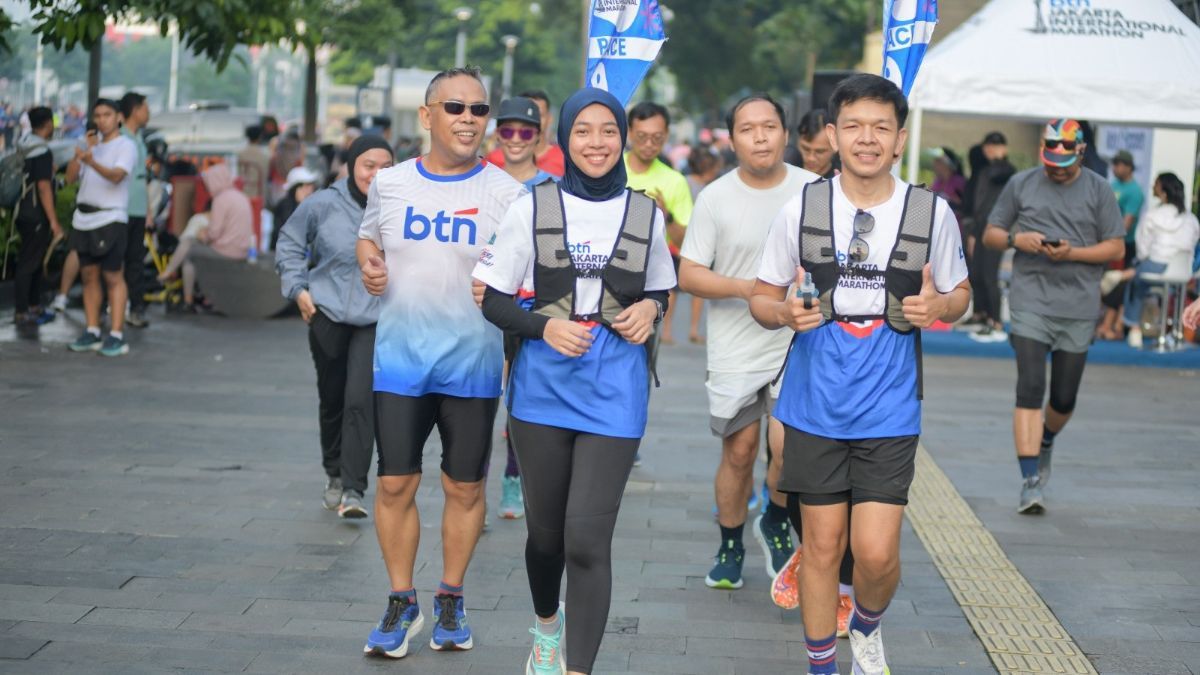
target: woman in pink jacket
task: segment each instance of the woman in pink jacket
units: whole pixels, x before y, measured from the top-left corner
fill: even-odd
[[[182,268],[183,286],[185,305],[189,311],[194,310],[195,266],[188,260],[189,256],[219,256],[232,259],[245,259],[252,242],[253,211],[249,198],[234,185],[234,179],[227,165],[222,163],[213,165],[201,174],[206,190],[212,195],[209,209],[192,217],[181,236],[179,245],[174,253],[168,266],[158,277],[160,281],[166,281]]]

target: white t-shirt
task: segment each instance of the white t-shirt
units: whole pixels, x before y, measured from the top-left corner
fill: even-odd
[[[623,220],[627,198],[594,203],[563,192],[568,247],[578,272],[575,297],[575,314],[586,315],[599,311],[602,289],[601,274],[615,245],[619,227]],[[475,267],[472,276],[502,293],[515,294],[521,289],[533,291],[534,249],[533,224],[533,194],[519,198],[505,215],[493,244]],[[647,291],[667,290],[675,286],[675,273],[665,237],[662,212],[656,208],[645,287]]]
[[[84,213],[77,209],[73,216],[72,225],[74,229],[82,231],[94,230],[111,223],[128,221],[127,209],[131,177],[138,159],[138,150],[136,145],[129,137],[119,134],[111,140],[97,144],[92,150],[95,163],[107,168],[119,168],[125,171],[125,177],[118,183],[112,183],[86,164],[81,166],[80,184],[76,202],[102,208],[94,213]]]
[[[862,236],[870,248],[866,262],[848,263],[848,247],[853,235],[853,220],[858,209],[848,200],[841,188],[841,176],[833,178],[834,245],[841,270],[838,286],[833,296],[836,314],[855,316],[884,314],[886,310],[885,282],[882,276],[855,275],[858,270],[885,270],[898,235],[908,184],[896,178],[892,195],[886,202],[866,210],[875,218],[874,230]],[[758,278],[769,284],[786,287],[795,282],[800,259],[798,238],[802,206],[802,195],[795,195],[781,210],[772,225],[764,251]],[[948,293],[967,278],[968,272],[956,220],[947,202],[938,196],[931,240],[930,260],[934,284],[940,293]]]
[[[416,158],[379,172],[371,185],[358,237],[372,241],[384,251],[389,276],[376,333],[374,390],[409,396],[443,394],[460,397],[499,397],[503,356],[501,332],[484,319],[471,294],[471,271],[511,203],[527,190],[501,169],[482,162],[469,172],[451,177],[430,174]]]
[[[804,169],[785,164],[788,175],[779,185],[768,189],[757,189],[747,185],[735,169],[705,187],[699,194],[680,256],[710,269],[722,276],[748,280],[757,278],[764,247],[771,224],[785,203],[800,192],[804,185],[820,177]],[[727,373],[778,370],[784,359],[792,336],[786,331],[772,331],[762,328],[750,314],[747,302],[740,298],[710,299],[707,321],[708,371]]]

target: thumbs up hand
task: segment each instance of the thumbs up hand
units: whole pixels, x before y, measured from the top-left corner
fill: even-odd
[[[919,328],[928,328],[941,318],[946,313],[948,306],[948,301],[945,295],[939,293],[933,282],[931,264],[927,263],[922,270],[922,286],[919,294],[903,298],[903,312],[906,319],[915,326]]]
[[[388,273],[386,264],[382,258],[377,255],[370,255],[365,264],[361,267],[363,283],[369,294],[378,296],[383,294],[386,288],[388,279]]]
[[[806,332],[818,327],[824,322],[819,297],[813,297],[807,302],[801,295],[799,289],[804,283],[806,274],[803,267],[797,266],[796,292],[788,296],[780,305],[777,320],[780,325],[788,327],[797,332]]]

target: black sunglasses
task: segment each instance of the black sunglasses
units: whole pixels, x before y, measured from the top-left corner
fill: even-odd
[[[453,115],[460,115],[469,108],[473,116],[480,117],[486,117],[490,112],[490,105],[486,103],[477,103],[469,105],[460,101],[449,100],[441,102],[432,102],[426,105],[430,106],[441,105],[446,113]]]
[[[501,138],[505,140],[511,140],[515,134],[519,136],[521,140],[526,141],[532,140],[538,131],[531,128],[522,128],[518,129],[511,127],[501,127],[498,131]]]
[[[872,214],[860,209],[855,214],[853,225],[855,236],[850,240],[848,255],[851,262],[856,263],[862,263],[869,257],[870,249],[868,243],[860,236],[870,233],[875,225],[875,220]]]
[[[1074,151],[1077,145],[1077,141],[1072,141],[1057,139],[1045,139],[1044,144],[1045,148],[1052,150],[1060,146],[1067,151]]]

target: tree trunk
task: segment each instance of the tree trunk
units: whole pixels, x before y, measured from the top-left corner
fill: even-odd
[[[90,111],[99,97],[101,74],[101,63],[103,47],[103,34],[91,45],[89,52],[88,83],[87,103],[90,119]]]
[[[316,130],[317,126],[318,103],[317,94],[317,74],[318,70],[317,59],[317,45],[311,45],[307,48],[308,58],[305,85],[304,122],[304,141],[309,142],[316,142],[317,138]]]

